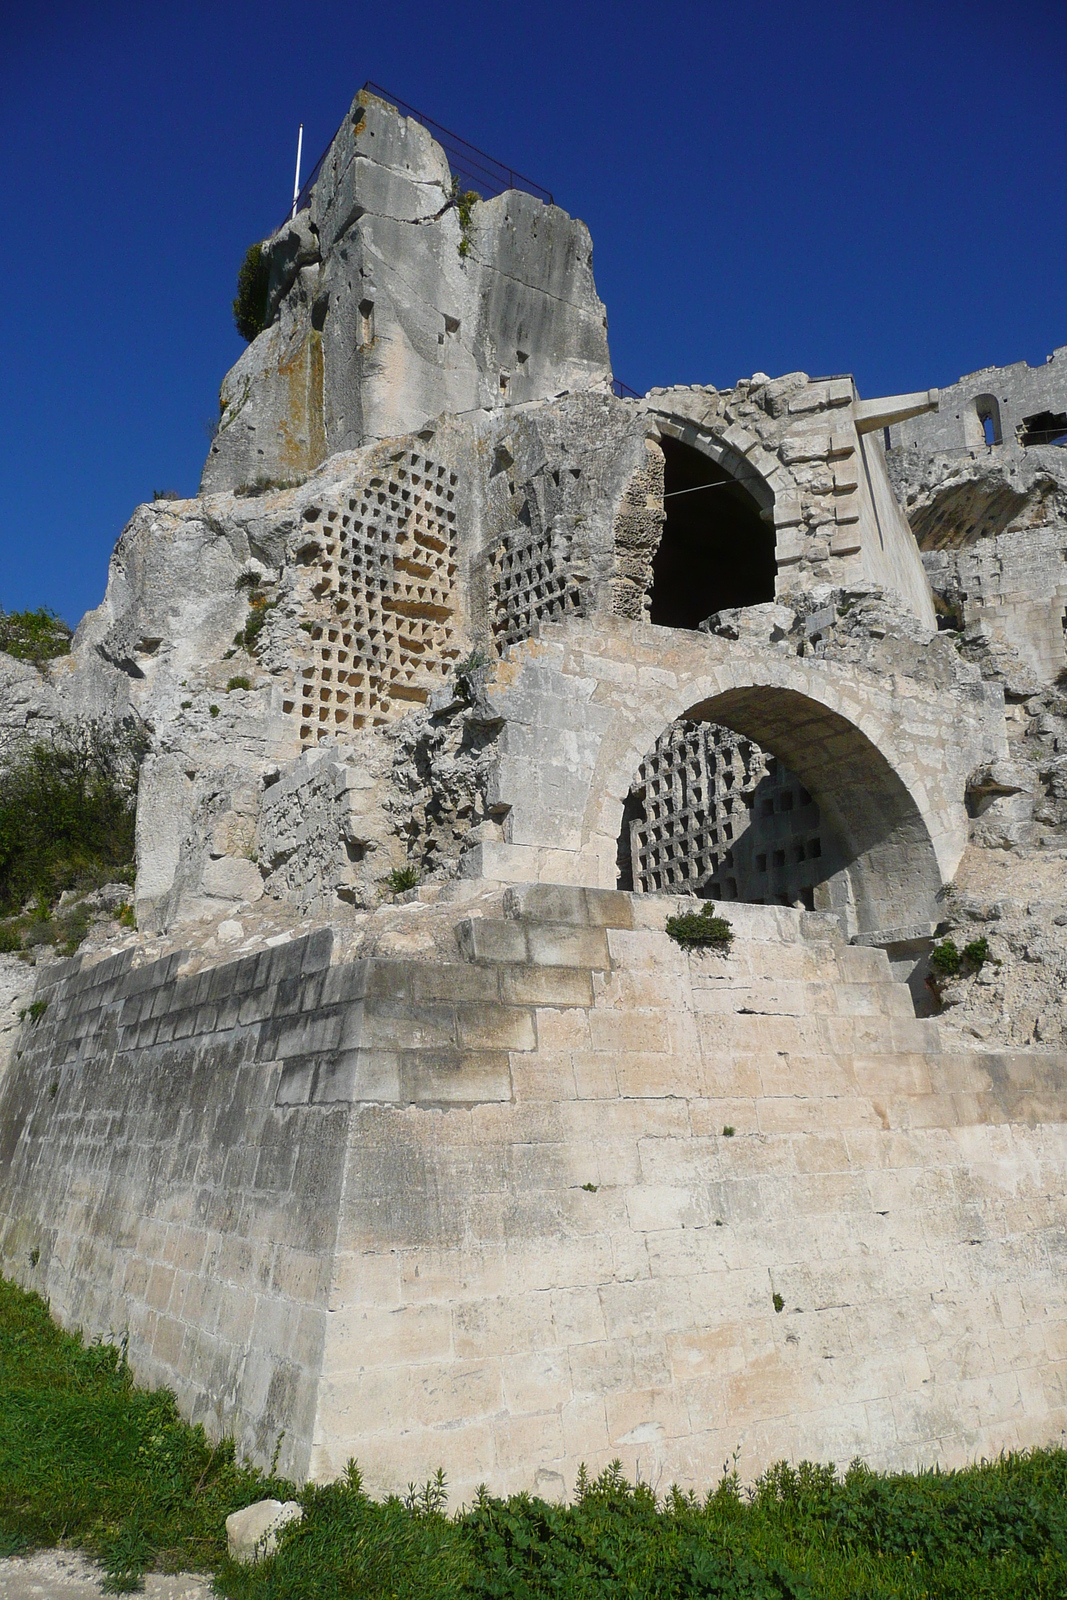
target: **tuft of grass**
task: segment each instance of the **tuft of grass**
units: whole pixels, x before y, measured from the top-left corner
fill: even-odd
[[[15,612],[5,612],[0,608],[0,650],[20,660],[26,660],[38,665],[45,661],[69,654],[73,633],[67,624],[53,611],[44,606],[34,610]]]
[[[732,927],[727,919],[715,914],[713,902],[707,902],[700,912],[692,912],[670,917],[666,921],[665,930],[670,938],[683,947],[708,948],[724,955],[729,953],[734,937]]]
[[[387,876],[385,882],[390,891],[394,894],[401,894],[417,887],[421,876],[419,869],[412,864],[393,869]]]
[[[250,690],[252,687],[252,681],[245,675],[237,675],[230,678],[227,683],[227,692],[231,692],[235,690]]]

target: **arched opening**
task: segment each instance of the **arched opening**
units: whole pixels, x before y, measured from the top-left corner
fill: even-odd
[[[889,762],[861,730],[841,715],[795,691],[753,685],[731,690],[693,708],[666,728],[642,762],[626,796],[618,851],[619,885],[639,892],[692,893],[707,898],[783,904],[837,913],[849,935],[929,926],[941,880],[930,836],[917,805]]]
[[[722,609],[760,604],[774,600],[776,571],[774,530],[761,519],[759,504],[746,487],[702,452],[671,437],[660,439],[664,457],[664,495],[665,525],[653,563],[650,621],[661,626],[694,629],[707,617]]]

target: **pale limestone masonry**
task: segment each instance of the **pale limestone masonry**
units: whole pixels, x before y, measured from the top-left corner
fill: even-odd
[[[1067,1308],[1063,1269],[1067,1127],[1067,699],[1066,454],[1035,423],[999,443],[951,442],[935,389],[864,401],[849,376],[756,375],[723,392],[700,384],[615,396],[585,226],[523,193],[458,208],[444,154],[415,119],[358,95],[303,210],[271,239],[268,324],[224,381],[222,419],[197,498],[139,507],[117,543],[103,603],[79,625],[70,656],[38,670],[0,657],[0,747],[87,718],[138,728],[148,743],[138,792],[136,930],[95,931],[78,958],[33,972],[44,1013],[0,1030],[0,1265],[90,1336],[128,1333],[138,1376],[175,1387],[183,1411],[266,1463],[281,1434],[284,1470],[329,1478],[354,1454],[374,1490],[400,1489],[442,1465],[460,1501],[478,1486],[566,1494],[582,1461],[704,1490],[736,1448],[746,1477],[784,1455],[909,1467],[1059,1439],[1067,1421]],[[664,931],[668,913],[718,899],[737,936],[728,956],[682,952]],[[947,984],[929,981],[933,939],[950,931],[962,946],[986,929],[991,959]],[[1040,378],[1001,388],[1057,415],[1063,351]],[[7,1024],[29,1002],[11,976]]]
[[[61,1320],[104,1332],[129,1327],[131,1357],[142,1378],[174,1385],[185,1412],[264,1460],[283,1429],[282,1468],[328,1478],[355,1455],[374,1491],[397,1490],[440,1463],[459,1502],[480,1484],[563,1495],[583,1460],[594,1471],[616,1458],[648,1481],[703,1488],[736,1447],[745,1477],[778,1457],[865,1458],[875,1465],[951,1464],[1056,1437],[1067,1420],[1067,1300],[1062,1269],[1067,1100],[1062,1056],[942,1051],[936,1022],[917,1020],[882,951],[843,944],[833,918],[768,907],[732,907],[737,940],[729,956],[681,952],[661,930],[671,899],[537,886],[508,892],[501,916],[458,917],[452,962],[370,959],[329,967],[329,934],[181,978],[177,958],[131,970],[127,959],[52,970],[45,1012],[5,1084],[0,1192],[5,1271],[46,1293]]]

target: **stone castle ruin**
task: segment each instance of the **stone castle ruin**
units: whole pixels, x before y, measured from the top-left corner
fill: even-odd
[[[140,506],[118,541],[103,604],[81,621],[71,655],[40,669],[0,656],[0,740],[93,716],[135,723],[149,740],[138,796],[136,929],[95,934],[78,956],[31,971],[44,1012],[14,1033],[0,1092],[0,1244],[4,1271],[47,1294],[61,1320],[98,1335],[127,1330],[137,1372],[174,1388],[190,1417],[295,1474],[330,1477],[353,1455],[378,1491],[442,1466],[459,1500],[480,1484],[556,1495],[616,1457],[654,1484],[706,1485],[737,1446],[745,1475],[782,1456],[945,1464],[1057,1437],[1067,1424],[1067,1135],[1067,653],[1067,348],[1041,368],[988,369],[949,389],[864,400],[849,376],[756,375],[725,391],[698,385],[616,395],[585,225],[520,189],[459,205],[445,154],[419,123],[365,90],[340,128],[304,207],[268,241],[267,324],[228,375],[198,497]],[[719,902],[735,933],[729,955],[680,948],[663,930],[694,898]],[[930,969],[937,937],[989,948],[952,975]]]

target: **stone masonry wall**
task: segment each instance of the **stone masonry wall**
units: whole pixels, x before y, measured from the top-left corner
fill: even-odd
[[[459,1502],[477,1488],[566,1493],[582,1460],[594,1471],[616,1458],[655,1485],[707,1486],[736,1447],[746,1478],[780,1456],[946,1464],[1058,1437],[1067,1420],[1067,1294],[1062,1264],[1067,1180],[1067,1061],[1058,1054],[944,1052],[935,1022],[917,1020],[882,951],[842,944],[833,919],[776,907],[730,906],[737,941],[728,957],[678,950],[661,929],[676,900],[540,886],[508,891],[503,915],[460,920],[456,960],[368,959],[328,968],[328,934],[183,978],[179,957],[133,970],[122,960],[52,970],[44,1017],[26,1025],[0,1101],[0,1221],[4,1270],[47,1294],[62,1321],[105,1336],[127,1329],[138,1376],[175,1385],[184,1411],[265,1461],[283,1429],[282,1468],[328,1478],[354,1454],[374,1491],[398,1489],[442,1465]]]

